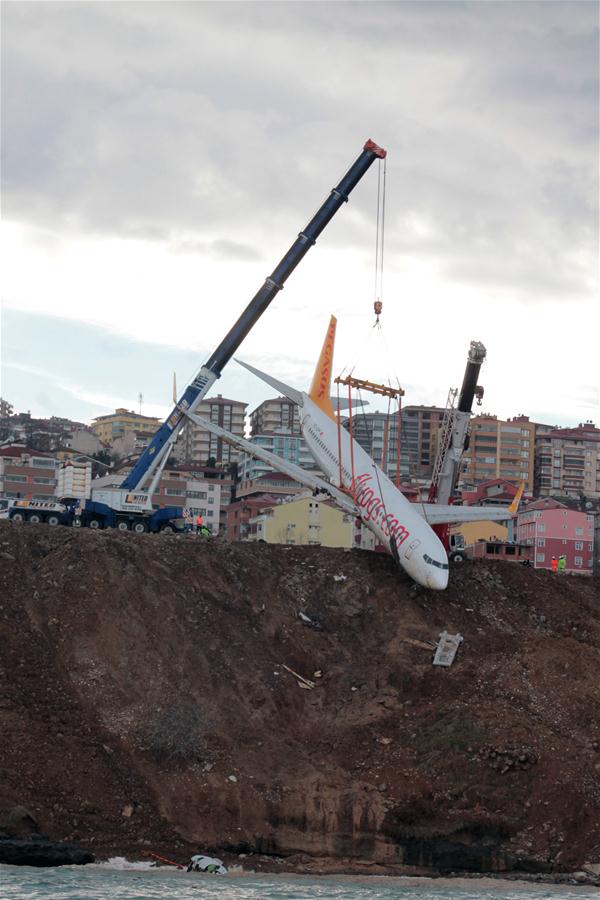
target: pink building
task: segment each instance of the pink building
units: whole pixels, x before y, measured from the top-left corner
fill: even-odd
[[[525,510],[518,515],[517,524],[517,541],[534,547],[533,563],[535,568],[550,569],[552,557],[566,556],[566,571],[591,574],[593,569],[594,543],[594,516],[586,513],[573,510],[556,500],[549,498],[530,503]]]

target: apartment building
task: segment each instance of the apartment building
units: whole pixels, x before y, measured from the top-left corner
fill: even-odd
[[[0,441],[22,444],[44,452],[50,452],[59,446],[64,445],[70,433],[89,432],[88,425],[61,417],[39,418],[32,417],[30,413],[6,414],[0,416]],[[7,405],[6,410],[11,409]]]
[[[303,438],[298,435],[279,433],[259,434],[251,436],[250,442],[304,469],[314,471],[318,469],[314,459]],[[267,473],[275,471],[270,464],[247,453],[241,453],[238,460],[238,476],[242,484],[256,479]]]
[[[517,485],[524,481],[526,492],[533,492],[534,486],[535,441],[536,425],[527,416],[521,415],[503,421],[491,414],[482,414],[472,418],[471,423],[470,442],[463,458],[463,473],[461,479],[461,484],[476,485],[483,481],[501,479]]]
[[[259,514],[250,518],[246,539],[250,541],[263,541],[270,543],[352,548],[354,539],[354,516],[344,513],[328,502],[321,502],[310,496],[304,496],[263,508]]]
[[[434,406],[408,405],[402,409],[401,418],[401,475],[412,480],[431,479],[437,446],[437,435],[445,412],[444,408]]]
[[[288,497],[302,492],[307,489],[289,476],[276,471],[270,470],[249,479],[239,482],[236,488],[236,498],[260,497],[267,494],[279,497]]]
[[[210,459],[219,465],[228,465],[238,460],[239,451],[222,439],[192,422],[188,422],[181,438],[182,452],[186,463],[206,465]],[[195,411],[197,415],[215,424],[239,437],[244,437],[246,411],[247,403],[240,401],[232,400],[219,396],[212,398],[204,399]]]
[[[566,571],[591,575],[594,565],[594,515],[569,508],[564,504],[554,499],[544,498],[530,504],[517,516],[517,542],[534,547],[533,561],[535,568],[551,569],[552,556],[557,558],[563,554],[566,558]]]
[[[57,499],[57,471],[60,463],[49,454],[34,450],[21,445],[11,445],[0,448],[0,497],[7,499],[15,499],[52,500]]]
[[[301,435],[301,430],[298,406],[287,398],[282,396],[267,400],[260,404],[250,415],[250,426],[252,435],[272,434],[276,432],[286,434]]]
[[[160,418],[141,415],[123,408],[117,408],[114,413],[94,418],[91,429],[103,443],[112,446],[115,439],[123,437],[129,433],[144,432],[149,436],[153,435],[162,424]]]
[[[444,409],[438,407],[422,406],[407,406],[402,409],[400,416],[400,470],[402,479],[406,481],[431,478],[436,448],[436,436],[444,414]],[[398,413],[357,411],[353,417],[352,426],[353,437],[366,451],[383,471],[392,479],[396,477],[398,453]],[[350,430],[349,418],[345,418],[343,424],[346,429]]]
[[[577,497],[584,495],[590,498],[600,498],[600,430],[592,421],[579,424],[576,428],[550,428],[546,426],[537,425],[535,456],[535,485],[536,495],[542,497],[552,496]]]
[[[263,508],[272,506],[281,501],[281,498],[274,495],[262,494],[258,496],[250,496],[238,499],[228,507],[226,517],[226,535],[228,541],[239,541],[247,538],[250,527],[250,520],[261,512]]]

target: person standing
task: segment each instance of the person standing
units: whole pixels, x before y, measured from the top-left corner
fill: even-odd
[[[559,573],[564,573],[566,569],[566,556],[564,555],[560,555],[562,556],[559,556],[557,569]]]
[[[557,559],[554,555],[551,560],[551,571],[555,574],[558,570],[558,561]]]

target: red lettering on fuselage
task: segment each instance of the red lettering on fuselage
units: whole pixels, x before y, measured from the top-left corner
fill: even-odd
[[[401,544],[409,535],[408,531],[392,513],[385,513],[385,504],[372,487],[368,484],[373,477],[369,474],[364,474],[355,479],[352,493],[357,504],[364,512],[360,517],[366,522],[372,521],[379,526],[385,535],[394,538],[397,546]]]

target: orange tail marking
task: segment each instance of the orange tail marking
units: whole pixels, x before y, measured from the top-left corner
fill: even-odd
[[[521,482],[521,483],[513,500],[508,509],[508,512],[514,516],[518,511],[519,504],[524,491],[525,482]]]
[[[330,321],[317,366],[314,374],[309,393],[310,399],[326,414],[335,421],[335,416],[330,397],[333,357],[337,319],[332,315]]]

